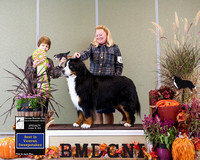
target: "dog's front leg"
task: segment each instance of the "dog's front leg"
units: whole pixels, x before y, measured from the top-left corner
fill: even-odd
[[[82,123],[81,128],[90,128],[93,123],[93,117],[90,115],[92,115],[91,111],[87,111],[89,110],[87,109],[84,110],[83,108],[85,114],[85,118],[83,124]]]
[[[72,125],[75,127],[79,127],[85,120],[85,119],[84,115],[82,111],[77,111],[78,115],[78,121]]]
[[[81,126],[81,128],[90,128],[93,123],[93,118],[92,117],[88,117],[87,120],[86,118],[84,122]]]

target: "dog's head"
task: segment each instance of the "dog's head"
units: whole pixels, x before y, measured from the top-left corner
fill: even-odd
[[[73,76],[79,76],[85,74],[87,71],[87,69],[84,63],[78,58],[71,58],[67,60],[65,66],[65,67],[62,71],[63,75],[68,78],[68,77]]]

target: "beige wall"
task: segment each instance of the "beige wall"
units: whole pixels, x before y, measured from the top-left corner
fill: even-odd
[[[28,0],[13,0],[9,1],[5,0],[1,0],[0,3],[0,65],[1,63],[0,70],[0,85],[1,83],[0,92],[1,96],[0,97],[0,106],[7,99],[12,95],[4,91],[10,89],[13,84],[13,80],[4,77],[10,76],[3,70],[6,69],[15,72],[16,74],[20,74],[16,69],[12,63],[11,60],[15,62],[18,66],[24,68],[26,59],[35,49],[36,33],[36,13],[35,15],[36,7],[36,1]],[[14,123],[14,115],[16,115],[16,110],[14,109],[11,116],[9,116],[7,121],[5,125],[3,125],[3,120],[4,122],[5,116],[0,118],[0,132],[5,132],[12,131],[12,126]],[[1,114],[8,110],[11,105],[11,100],[4,105],[4,106],[0,108],[0,112]]]
[[[144,114],[148,114],[148,91],[155,87],[156,76],[155,72],[156,68],[155,64],[156,54],[155,38],[148,30],[148,28],[151,28],[151,21],[155,20],[154,0],[108,0],[99,0],[99,24],[104,24],[108,26],[110,30],[115,43],[118,44],[122,54],[124,66],[123,75],[127,76],[133,80],[136,86],[138,92],[141,105],[141,117],[143,118]],[[136,119],[136,123],[141,123],[141,119],[139,117]],[[120,120],[120,115],[119,115],[117,119],[116,123]]]
[[[141,116],[142,120],[144,115],[149,113],[148,94],[149,90],[153,89],[157,86],[156,59],[156,42],[155,37],[148,29],[153,27],[150,22],[155,21],[155,0],[98,0],[99,10],[99,24],[106,24],[110,30],[115,43],[119,45],[123,57],[124,67],[123,75],[127,76],[133,80],[137,88],[141,104]],[[76,51],[80,51],[87,48],[94,35],[95,21],[95,0],[40,0],[40,6],[39,33],[39,37],[45,35],[50,37],[52,41],[52,45],[48,55],[51,59],[54,54],[70,50],[72,55]],[[2,78],[8,76],[3,68],[10,70],[17,73],[16,69],[12,64],[10,60],[12,60],[18,65],[23,68],[27,57],[35,50],[36,36],[36,0],[0,0],[0,75],[0,81],[1,85],[0,90],[1,96],[0,105],[11,95],[4,91],[10,88],[14,83],[11,79]],[[158,5],[159,9],[159,23],[166,28],[166,31],[170,30],[171,25],[174,19],[174,13],[176,10],[181,17],[188,17],[191,21],[200,7],[199,0],[160,0]],[[55,123],[73,123],[77,118],[76,112],[72,104],[68,94],[66,80],[62,77],[51,82],[60,90],[53,94],[57,101],[61,103],[64,107],[59,112],[60,118],[56,118]],[[5,117],[0,117],[0,132],[7,132],[12,131],[12,126],[14,123],[14,116],[16,112],[14,109],[10,118],[9,116],[4,127],[2,124]],[[10,107],[11,101],[9,101],[0,109],[0,113],[4,112]],[[115,123],[120,122],[120,114],[116,113],[115,118]],[[136,123],[141,123],[141,119],[137,116]],[[59,64],[54,59],[54,65]]]

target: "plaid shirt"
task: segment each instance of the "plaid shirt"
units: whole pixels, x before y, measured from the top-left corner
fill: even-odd
[[[90,46],[85,50],[80,53],[81,55],[81,60],[85,60],[89,58],[90,56],[90,72],[95,75],[104,76],[108,75],[111,76],[115,75],[119,76],[122,74],[123,66],[121,54],[119,49],[117,45],[114,44],[113,46],[109,47],[105,46],[107,45],[102,46],[100,45],[97,47],[96,47],[91,44],[90,45]]]

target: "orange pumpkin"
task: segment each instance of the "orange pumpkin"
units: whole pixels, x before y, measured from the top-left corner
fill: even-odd
[[[161,107],[168,107],[175,106],[179,106],[179,103],[177,101],[173,100],[161,100],[157,102],[156,105],[156,106]]]
[[[11,137],[7,137],[7,138],[0,139],[0,158],[7,159],[12,159],[17,157],[15,154],[15,138]]]

